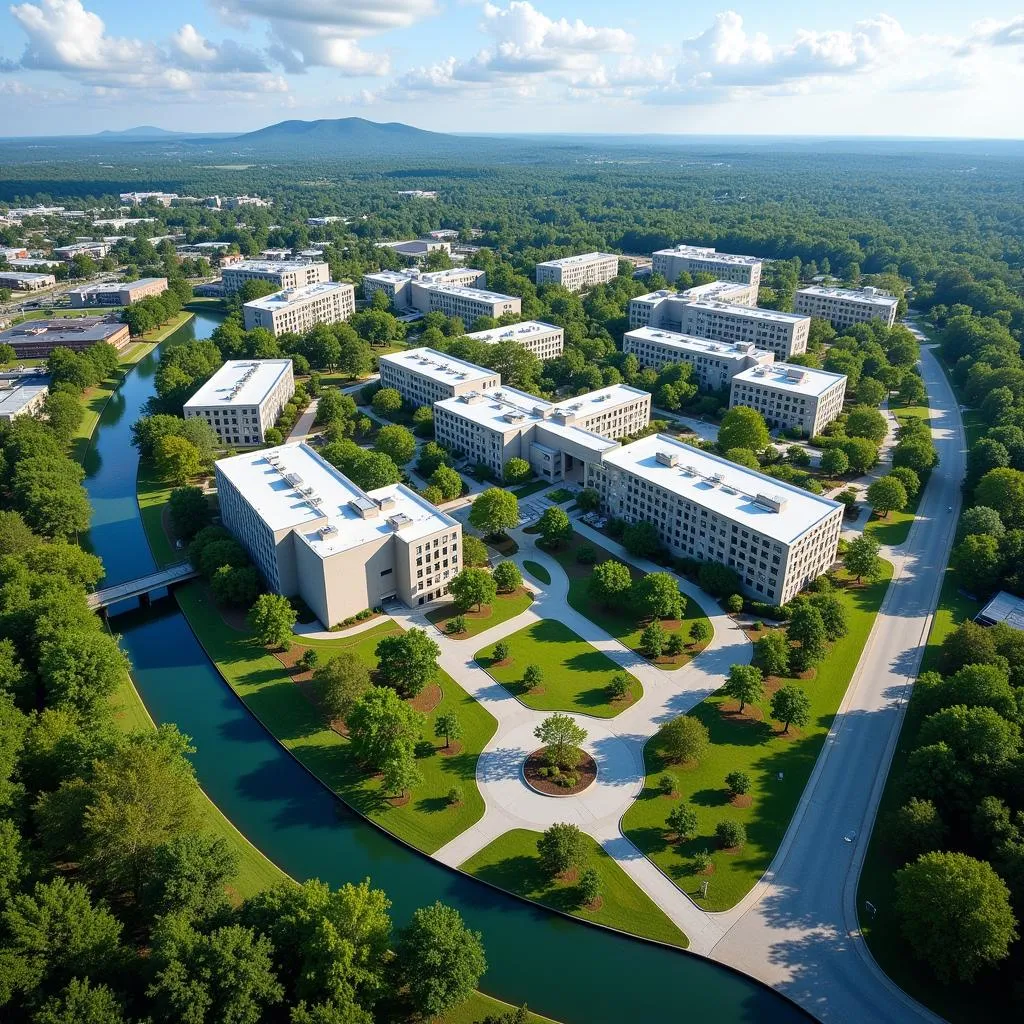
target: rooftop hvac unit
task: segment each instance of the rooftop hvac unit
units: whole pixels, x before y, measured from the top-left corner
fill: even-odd
[[[337,527],[332,524],[328,524],[319,528],[318,533],[321,538],[337,535],[339,531]]]
[[[393,508],[395,504],[394,496],[390,496],[385,496],[377,500],[378,507],[383,510]]]
[[[683,471],[686,475],[691,477],[697,475],[697,469],[692,465],[687,465]]]
[[[411,524],[413,520],[406,513],[397,513],[387,519],[388,524],[397,531]]]
[[[299,492],[305,496],[310,496],[315,493],[314,488],[310,486],[306,486],[298,488]]]
[[[285,476],[286,481],[294,487],[298,488],[303,483],[302,478],[299,474],[292,472],[287,472]]]
[[[658,451],[656,454],[656,460],[659,464],[671,467],[675,467],[678,462],[678,454],[666,451]]]
[[[724,478],[722,472],[717,472],[712,474],[709,478],[710,482],[714,485],[722,483]]]
[[[306,500],[308,504],[314,507],[318,507],[323,504],[323,498],[317,495],[314,495],[307,498]]]

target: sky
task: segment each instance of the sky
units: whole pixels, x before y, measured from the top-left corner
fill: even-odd
[[[187,0],[28,0],[0,7],[0,135],[77,134],[146,124],[183,131],[248,131],[283,119],[358,116],[442,131],[952,136],[1019,138],[1024,134],[1024,1],[893,0],[880,9],[845,1],[680,4],[678,0],[646,0],[641,5],[601,0]]]

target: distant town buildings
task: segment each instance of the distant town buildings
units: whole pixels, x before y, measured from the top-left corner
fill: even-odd
[[[474,390],[484,392],[499,386],[501,377],[495,372],[466,361],[455,358],[427,347],[423,347],[379,356],[380,385],[398,391],[407,402],[414,406],[430,406],[437,402]]]
[[[14,349],[16,358],[23,359],[47,358],[56,347],[70,348],[74,351],[83,351],[101,342],[109,343],[120,351],[129,343],[130,338],[128,325],[115,320],[99,316],[88,317],[30,320],[0,332],[0,344],[10,344]]]
[[[388,248],[402,255],[421,262],[431,252],[440,251],[450,255],[452,247],[448,241],[429,238],[400,241],[375,243],[378,248]]]
[[[311,217],[306,220],[307,225],[313,227],[322,227],[346,220],[339,216],[323,216],[321,217]]]
[[[168,282],[166,278],[145,278],[122,284],[98,284],[76,288],[68,293],[71,306],[77,308],[92,306],[127,306],[143,298],[161,294],[167,290]]]
[[[35,291],[56,285],[56,278],[53,274],[14,270],[6,271],[0,270],[0,288],[6,288],[19,291]]]
[[[158,218],[148,217],[131,218],[125,217],[123,218],[111,218],[93,219],[92,223],[94,228],[101,228],[105,227],[115,231],[122,231],[126,228],[146,223],[155,223]]]
[[[729,408],[740,406],[750,407],[761,413],[769,427],[796,430],[808,437],[817,435],[842,412],[847,379],[845,375],[784,363],[752,367],[732,377]]]
[[[304,333],[319,323],[331,324],[349,319],[355,312],[355,288],[349,283],[328,281],[294,288],[288,288],[244,304],[243,309],[245,330],[262,327],[271,331],[275,337],[287,332]]]
[[[17,259],[23,259],[28,258],[29,254],[27,248],[17,247],[0,247],[0,260],[11,261]]]
[[[675,282],[683,271],[691,274],[710,273],[717,279],[747,284],[757,288],[760,282],[762,262],[758,257],[720,253],[713,248],[681,244],[671,248],[659,250],[652,254],[652,268],[654,273],[662,274],[669,282]]]
[[[170,207],[172,203],[180,198],[177,194],[158,191],[130,192],[120,194],[119,198],[122,205],[133,206],[141,205],[151,200],[164,207]]]
[[[57,247],[52,250],[53,255],[63,261],[70,261],[76,256],[83,255],[99,261],[107,256],[111,248],[110,244],[105,242],[85,241],[80,241],[65,246]]]
[[[243,195],[242,196],[226,197],[213,197],[219,199],[219,205],[224,208],[229,209],[236,209],[245,207],[268,208],[273,205],[273,201],[268,199],[264,199],[257,196]]]
[[[266,430],[272,426],[295,391],[292,361],[288,359],[269,359],[265,360],[229,360],[184,403],[184,418],[201,418],[212,427],[223,444],[231,446],[250,446],[264,443]]]
[[[434,191],[429,191],[416,189],[410,190],[401,190],[396,192],[396,195],[403,198],[424,199],[437,199],[438,192]]]
[[[0,422],[8,422],[20,416],[33,415],[41,411],[49,390],[50,378],[44,375],[30,374],[15,376],[4,374],[0,379]]]
[[[564,328],[540,321],[525,321],[515,324],[469,333],[466,337],[489,344],[496,344],[502,342],[514,342],[542,360],[554,358],[562,354],[564,343]]]
[[[703,391],[718,391],[726,389],[735,375],[753,367],[771,364],[774,360],[774,353],[757,348],[753,342],[727,343],[646,326],[642,326],[626,333],[623,338],[623,353],[635,355],[642,367],[659,370],[667,365],[685,362],[694,367],[693,379]]]
[[[559,284],[571,291],[577,292],[594,285],[606,283],[617,276],[619,257],[613,254],[598,252],[592,252],[536,263],[535,278],[537,286],[548,283]]]
[[[376,291],[386,292],[395,311],[417,310],[423,313],[439,311],[448,316],[460,316],[467,325],[483,315],[498,319],[507,314],[519,315],[521,308],[521,298],[488,291],[481,286],[486,280],[485,272],[471,268],[457,268],[428,273],[413,269],[401,271],[381,271],[363,276],[364,295],[370,299]]]
[[[847,289],[834,287],[810,286],[796,291],[794,301],[794,312],[812,317],[829,320],[838,331],[854,324],[879,319],[888,327],[894,326],[899,299],[875,288]]]
[[[222,271],[222,284],[225,295],[230,295],[239,290],[247,280],[263,280],[276,285],[278,289],[295,288],[330,281],[329,265],[325,262],[245,260],[225,267]]]

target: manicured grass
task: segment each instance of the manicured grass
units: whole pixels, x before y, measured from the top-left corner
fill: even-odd
[[[194,632],[223,676],[251,711],[293,755],[351,806],[414,847],[430,854],[477,821],[485,809],[474,779],[477,757],[497,726],[490,714],[442,671],[437,676],[444,698],[427,716],[416,760],[424,779],[407,803],[396,808],[384,797],[379,780],[367,777],[364,769],[351,758],[348,741],[328,726],[319,710],[301,691],[278,660],[256,644],[250,633],[228,627],[203,584],[193,583],[177,589],[176,597]],[[347,638],[296,642],[296,650],[314,646],[324,656],[343,649],[353,649],[372,669],[378,664],[374,649],[381,636],[400,630],[394,623],[388,622]],[[462,752],[451,756],[440,756],[440,743],[433,737],[433,723],[438,713],[457,710],[464,732]],[[464,796],[461,805],[450,807],[445,797],[453,785],[461,786]]]
[[[460,614],[465,617],[467,632],[456,635],[453,639],[469,638],[506,621],[526,610],[533,602],[533,594],[524,588],[520,588],[512,594],[498,594],[492,605],[485,605],[478,611],[473,609],[461,614],[451,601],[428,613],[427,618],[444,632],[449,621]]]
[[[518,498],[524,498],[541,491],[551,486],[551,481],[536,480],[512,489],[512,493]]]
[[[163,526],[163,513],[174,486],[153,479],[147,475],[149,467],[140,462],[137,480],[137,497],[144,528],[153,557],[159,568],[182,560],[184,552],[175,550]]]
[[[644,749],[647,781],[640,796],[623,817],[624,833],[684,891],[708,912],[729,909],[748,892],[764,872],[775,853],[809,777],[835,715],[850,682],[891,577],[892,567],[886,562],[886,577],[873,585],[837,591],[847,612],[848,634],[832,645],[813,680],[798,683],[811,698],[811,722],[789,739],[781,737],[778,724],[770,721],[768,696],[755,706],[764,721],[722,713],[728,698],[716,693],[689,712],[708,727],[712,744],[698,766],[667,764],[655,736]],[[656,782],[666,770],[674,776],[679,799],[689,804],[699,814],[696,838],[680,844],[668,841],[665,819],[678,800],[661,795]],[[727,819],[743,823],[748,834],[745,846],[736,854],[717,849],[713,834],[716,823]],[[725,776],[734,769],[746,772],[752,781],[750,807],[732,806],[725,784]],[[709,877],[695,874],[692,857],[705,848],[713,855],[714,872]],[[706,879],[710,882],[707,900],[699,898],[700,885]]]
[[[917,508],[927,482],[927,473],[921,480],[921,485],[917,495],[912,498],[904,510],[890,512],[887,519],[871,518],[865,526],[865,533],[870,534],[881,544],[895,547],[906,542],[911,527],[916,517]],[[927,406],[890,407],[890,411],[901,424],[907,419],[915,417],[926,422],[930,422],[932,412]]]
[[[511,653],[506,662],[497,665],[491,658],[493,647],[479,650],[475,656],[477,662],[529,707],[541,711],[577,711],[603,718],[612,718],[628,705],[629,701],[611,702],[606,689],[613,675],[623,670],[604,654],[594,648],[561,622],[551,619],[544,619],[503,638]],[[528,691],[522,683],[523,671],[531,664],[539,665],[543,673],[543,684],[539,691]],[[633,701],[642,695],[641,683],[630,675]]]
[[[626,608],[609,608],[591,598],[589,592],[589,583],[594,565],[578,563],[574,554],[580,545],[585,544],[595,548],[597,554],[596,563],[619,559],[606,550],[576,535],[568,545],[550,553],[557,559],[569,578],[568,604],[636,653],[644,656],[640,648],[640,637],[648,621],[639,619]],[[683,619],[676,629],[681,630],[688,644],[691,626],[698,620],[709,621],[697,602],[687,596]],[[688,647],[684,654],[673,660],[651,662],[657,667],[667,670],[673,670],[685,664],[707,644]],[[626,563],[635,582],[645,574]],[[666,631],[672,631],[667,625]]]
[[[524,560],[523,566],[526,571],[544,585],[550,585],[551,581],[551,577],[549,572],[543,565],[531,560]]]
[[[516,1007],[478,991],[463,1003],[439,1017],[432,1018],[432,1024],[477,1024],[489,1016],[497,1016],[511,1012]],[[551,1019],[528,1011],[527,1024],[554,1024]]]
[[[542,870],[536,846],[540,833],[523,829],[514,829],[502,835],[461,865],[460,869],[480,879],[551,908],[585,920],[658,941],[686,948],[688,939],[591,836],[582,836],[587,848],[587,865],[595,868],[603,882],[600,908],[594,909],[581,905],[576,883],[550,879]]]

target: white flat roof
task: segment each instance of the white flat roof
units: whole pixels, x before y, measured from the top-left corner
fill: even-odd
[[[219,406],[259,405],[291,365],[291,359],[268,359],[264,360],[232,360],[227,362],[184,403],[184,408],[209,408]]]
[[[217,461],[218,468],[237,488],[270,529],[276,531],[292,528],[317,555],[325,557],[398,533],[407,542],[458,524],[401,483],[366,493],[303,442],[243,454]],[[365,519],[351,506],[352,502],[367,508],[377,507],[378,515]],[[388,520],[395,516],[404,517],[399,531]],[[322,530],[324,517],[330,529]]]
[[[246,303],[246,308],[256,308],[269,311],[278,311],[292,305],[307,301],[328,293],[344,289],[353,289],[352,285],[345,282],[321,282],[282,290]]]
[[[557,332],[564,335],[563,328],[545,322],[530,320],[507,326],[469,333],[464,336],[491,344],[507,340],[518,341],[525,340],[536,334]]]
[[[762,262],[761,258],[750,256],[717,252],[714,248],[685,244],[680,244],[672,247],[656,251],[653,255],[673,255],[695,260],[702,260],[719,262],[738,265],[756,265]]]
[[[783,543],[790,544],[842,506],[838,503],[741,466],[665,435],[657,434],[635,441],[606,454],[603,459],[604,463],[630,472],[731,520]],[[755,500],[759,495],[782,502],[781,511],[775,511]],[[657,459],[658,452],[676,457],[675,466],[665,464]],[[720,474],[720,481],[712,481],[714,474]]]
[[[267,273],[280,273],[302,268],[307,268],[311,266],[327,265],[321,262],[293,259],[291,260],[243,260],[231,265],[225,269],[230,272],[243,271]]]
[[[889,307],[898,304],[898,298],[875,290],[867,289],[847,289],[835,287],[817,286],[809,286],[798,290],[796,294],[806,294],[848,300]]]
[[[30,283],[44,279],[49,280],[56,280],[53,274],[25,272],[17,272],[0,270],[0,277],[10,280],[24,281]]]
[[[626,332],[626,336],[633,336],[644,340],[648,340],[680,350],[691,351],[709,355],[718,355],[724,358],[756,355],[774,355],[757,349],[753,342],[741,342],[735,343],[704,338],[645,325]]]
[[[686,299],[686,303],[689,307],[702,309],[734,315],[786,323],[795,323],[810,320],[808,316],[801,314],[789,313],[755,307],[746,306],[717,301],[698,299],[694,300]]]
[[[17,415],[21,410],[41,393],[47,393],[49,389],[50,378],[46,376],[30,376],[26,375],[9,382],[10,386],[0,386],[0,417],[11,417]]]
[[[496,378],[496,372],[427,347],[414,349],[385,355],[379,358],[379,363],[389,363],[428,378],[445,383],[474,383]]]
[[[767,386],[801,395],[816,397],[821,395],[841,381],[846,380],[846,375],[787,363],[774,363],[766,366],[752,367],[732,377],[734,382]]]
[[[683,298],[689,301],[695,301],[699,299],[713,299],[717,298],[722,301],[727,301],[724,296],[741,291],[750,291],[751,285],[745,283],[717,280],[686,289],[678,294]]]
[[[553,409],[559,412],[569,412],[581,416],[601,411],[605,408],[614,407],[632,402],[638,398],[651,397],[649,392],[619,383],[555,403]]]
[[[561,267],[594,262],[599,260],[612,259],[617,261],[619,257],[614,254],[595,251],[591,252],[539,262],[537,264],[538,267]]]
[[[421,284],[425,284],[435,291],[459,295],[480,301],[491,302],[520,301],[518,297],[463,285],[447,284],[420,281]]]
[[[990,624],[1002,622],[1017,630],[1024,630],[1024,599],[1004,591],[999,591],[993,597],[976,616],[974,620]]]

